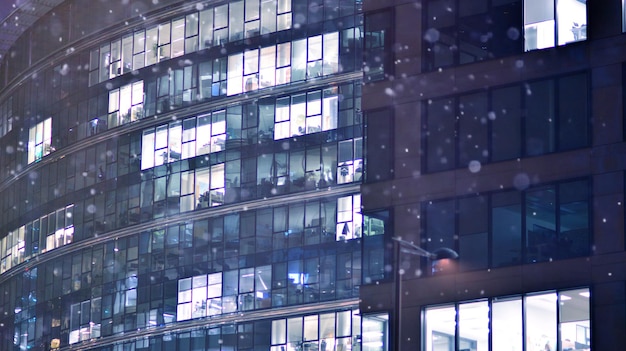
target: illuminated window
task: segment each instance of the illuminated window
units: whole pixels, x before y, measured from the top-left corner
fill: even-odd
[[[52,118],[47,118],[47,119],[37,124],[29,129],[28,156],[28,163],[39,161],[40,159],[49,154],[54,150],[51,144],[52,128]]]
[[[337,221],[336,240],[349,240],[355,238],[360,238],[362,235],[361,194],[356,194],[350,196],[340,197],[337,201]]]
[[[271,351],[292,350],[302,349],[311,350],[353,350],[358,348],[359,338],[361,334],[361,320],[358,310],[323,313],[273,320],[271,330]],[[374,350],[372,347],[364,350]]]
[[[272,282],[272,274],[271,265],[251,268],[245,268],[238,270],[196,276],[178,280],[177,321],[180,321],[223,314],[225,313],[271,307],[271,295],[270,290]]]
[[[338,142],[338,156],[337,183],[340,184],[348,183],[361,180],[363,173],[362,141],[362,138],[356,138]]]
[[[587,19],[586,0],[560,0],[556,1],[534,0],[525,0],[524,5],[524,26],[525,48],[526,51],[537,49],[541,49],[583,40],[587,39]]]
[[[336,129],[338,124],[338,96],[336,87],[331,89],[318,90],[300,94],[279,98],[276,100],[275,111],[275,122],[274,139],[277,140],[307,134]]]
[[[504,348],[514,350],[584,350],[591,349],[590,330],[590,293],[588,288],[540,293],[514,297],[494,298],[489,301],[470,302],[429,307],[424,310],[424,330],[425,342],[422,350],[500,350]],[[493,340],[489,344],[490,333]]]
[[[141,169],[146,169],[187,158],[225,150],[227,125],[226,121],[226,111],[222,110],[196,117],[188,118],[182,122],[178,121],[146,130],[144,130],[142,138],[142,154]]]
[[[117,89],[111,90],[109,93],[108,118],[108,128],[111,128],[132,122],[138,120],[143,117],[143,103],[144,99],[143,88],[143,81],[139,81],[131,84],[125,85]]]
[[[72,304],[70,308],[70,323],[69,344],[72,344],[100,337],[101,335],[101,298],[94,298],[94,299]]]

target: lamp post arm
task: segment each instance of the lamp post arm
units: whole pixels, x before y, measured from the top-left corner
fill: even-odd
[[[412,243],[402,239],[398,237],[392,237],[392,240],[396,241],[400,245],[405,247],[402,248],[402,252],[429,258],[433,259],[436,255]]]

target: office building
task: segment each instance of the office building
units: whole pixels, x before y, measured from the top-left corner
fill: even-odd
[[[362,16],[360,0],[19,0],[5,5],[0,35],[0,350],[359,350],[361,327],[358,299],[361,280],[361,235],[360,186],[363,175],[363,121],[361,111]]]
[[[363,215],[370,230],[363,240],[363,281],[360,306],[363,322],[363,350],[481,351],[520,350],[621,350],[626,342],[626,291],[624,229],[624,173],[625,169],[624,82],[626,42],[623,1],[615,0],[455,0],[391,1],[373,0],[364,2],[365,23],[363,109],[365,117],[366,174],[362,192]],[[458,252],[458,259],[420,256],[411,243],[436,254],[441,249]]]

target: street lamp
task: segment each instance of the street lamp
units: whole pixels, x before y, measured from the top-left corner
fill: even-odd
[[[401,253],[406,253],[412,255],[424,257],[431,261],[437,261],[445,259],[457,259],[459,256],[457,252],[452,249],[444,247],[436,249],[432,252],[426,250],[412,243],[397,237],[392,237],[395,243],[394,266],[396,273],[394,274],[395,282],[394,286],[395,288],[394,296],[395,302],[395,350],[400,351],[401,335],[401,328],[400,324],[401,320],[402,296],[402,274],[399,266]]]

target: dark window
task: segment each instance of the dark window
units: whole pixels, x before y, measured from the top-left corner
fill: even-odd
[[[364,69],[366,81],[376,81],[385,79],[388,75],[392,74],[392,58],[391,49],[393,42],[393,33],[392,29],[393,21],[393,15],[390,9],[384,11],[367,14],[365,20],[365,34]]]
[[[387,180],[393,177],[393,121],[392,112],[388,110],[369,112],[367,115],[366,147],[367,157],[367,170],[366,174],[368,182]]]
[[[522,191],[507,191],[457,199],[449,199],[429,202],[424,205],[424,232],[422,239],[425,248],[431,252],[441,248],[450,248],[459,252],[459,270],[472,270],[526,263],[540,262],[588,255],[590,251],[590,228],[589,183],[586,179],[542,186]]]
[[[426,162],[426,169],[431,172],[444,170],[454,168],[456,162],[455,143],[455,108],[453,99],[441,99],[428,102],[426,108],[425,138]]]
[[[482,163],[500,161],[525,156],[533,156],[589,146],[590,141],[589,122],[589,86],[587,74],[583,73],[505,87],[494,88],[489,91],[431,100],[424,103],[424,147],[426,151],[425,167],[428,172],[433,172],[463,167],[478,169]]]
[[[522,1],[512,0],[492,1],[490,5],[487,0],[468,1],[450,0],[435,0],[427,3],[424,33],[425,45],[425,69],[429,71],[442,67],[474,62],[492,58],[504,56],[522,52]]]

